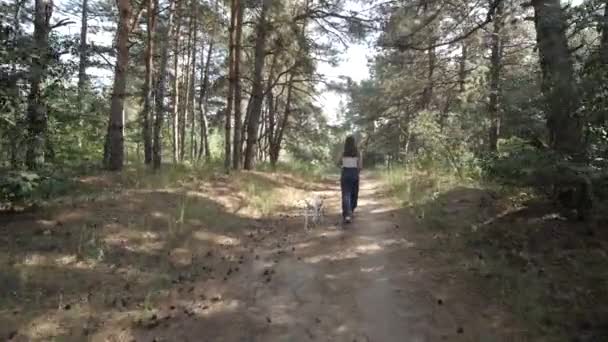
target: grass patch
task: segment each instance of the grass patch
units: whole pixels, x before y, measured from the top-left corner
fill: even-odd
[[[157,171],[152,170],[147,166],[140,164],[133,165],[129,167],[119,175],[119,183],[124,187],[140,189],[154,189],[179,186],[189,181],[208,179],[223,172],[223,166],[219,160],[212,161],[195,165],[187,164],[173,164],[163,165],[162,169]]]
[[[273,170],[272,164],[266,163],[259,164],[258,170],[266,172],[275,172],[286,173],[300,178],[307,181],[314,182],[322,182],[328,180],[329,178],[338,176],[339,172],[339,168],[331,165],[322,165],[295,160],[288,162],[279,162]]]
[[[386,188],[387,194],[394,200],[396,204],[407,207],[424,204],[434,200],[440,195],[457,187],[462,186],[478,187],[479,183],[472,180],[464,180],[458,177],[455,173],[451,173],[402,167],[398,168],[374,170],[374,172],[382,181]]]

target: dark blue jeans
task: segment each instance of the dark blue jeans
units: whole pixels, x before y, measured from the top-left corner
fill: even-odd
[[[342,207],[342,212],[343,218],[351,216],[353,212],[357,206],[358,199],[359,185],[359,168],[342,168],[341,179]]]

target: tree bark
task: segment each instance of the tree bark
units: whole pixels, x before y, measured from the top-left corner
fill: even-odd
[[[287,87],[288,87],[284,114],[279,126],[275,134],[275,139],[271,146],[270,151],[270,156],[271,164],[274,168],[278,161],[279,157],[284,134],[290,117],[291,111],[291,105],[293,93],[293,83],[295,76],[295,72],[292,72],[290,75]]]
[[[165,104],[166,90],[166,80],[169,56],[169,43],[173,22],[176,0],[170,0],[169,7],[169,16],[166,25],[163,29],[162,36],[162,40],[163,44],[156,88],[155,116],[154,127],[153,156],[153,168],[156,170],[160,169],[162,162],[162,131],[163,121],[166,110]],[[158,0],[155,0],[155,7],[158,8]]]
[[[434,75],[436,64],[436,53],[435,48],[431,48],[427,50],[427,60],[428,64],[427,75],[427,81],[422,94],[420,105],[421,110],[429,110],[432,102],[434,86]],[[434,39],[433,42],[434,45]]]
[[[79,127],[83,127],[83,122],[82,117],[86,110],[86,106],[84,98],[88,81],[86,70],[88,65],[88,48],[87,44],[88,24],[88,0],[82,0],[81,17],[81,26],[79,50],[79,60],[78,83],[78,114],[80,117],[78,121]],[[78,147],[82,147],[82,142],[79,134],[78,137]]]
[[[238,0],[231,0],[231,14],[229,32],[229,84],[227,98],[227,106],[225,110],[225,139],[224,143],[225,147],[224,165],[226,172],[229,172],[231,165],[231,129],[232,109],[234,100],[235,78],[234,70],[235,64],[235,40],[234,36],[235,30],[236,19],[238,8],[237,9]]]
[[[82,0],[81,27],[80,37],[79,54],[79,63],[78,82],[79,100],[82,101],[83,99],[83,95],[87,81],[87,76],[86,72],[88,59],[87,51],[88,53],[87,44],[88,22],[88,0]]]
[[[179,156],[180,156],[179,160],[183,161],[186,155],[185,153],[186,139],[186,128],[188,121],[188,116],[190,108],[191,90],[191,77],[190,69],[192,66],[191,53],[193,45],[193,17],[191,14],[188,26],[188,37],[185,54],[186,63],[184,72],[183,95],[183,103],[181,107],[181,113],[179,124],[180,129],[179,148],[180,152]]]
[[[27,120],[28,126],[28,141],[26,155],[26,164],[29,169],[33,170],[38,168],[44,163],[48,118],[46,103],[43,97],[43,91],[42,89],[46,76],[50,51],[48,39],[51,28],[50,23],[54,5],[52,0],[35,0],[35,13],[34,24],[32,61],[30,73],[30,93],[28,99]]]
[[[152,127],[151,123],[153,114],[153,109],[154,96],[153,91],[154,69],[154,48],[156,16],[156,5],[155,0],[147,0],[147,41],[144,58],[145,60],[145,75],[143,88],[144,92],[144,104],[141,117],[142,123],[142,133],[144,148],[144,163],[149,166],[152,162],[153,156]]]
[[[491,62],[489,74],[490,83],[489,102],[488,108],[491,122],[489,133],[489,150],[496,153],[498,140],[500,130],[500,122],[501,122],[499,105],[500,95],[500,77],[502,66],[502,36],[501,38],[503,23],[502,13],[503,15],[504,4],[501,2],[496,8],[495,16],[493,22],[493,31],[491,41]]]
[[[542,83],[542,89],[544,94],[550,145],[558,152],[578,158],[582,157],[583,149],[583,125],[582,118],[578,115],[579,97],[575,80],[573,66],[567,42],[565,21],[562,11],[560,0],[532,0],[535,13],[535,24],[541,69],[543,74]]]
[[[275,101],[273,91],[270,89],[267,96],[268,97],[267,101],[269,108],[270,112],[268,115],[268,133],[269,151],[269,155],[271,159],[271,162],[274,167],[275,163],[272,162],[276,131],[277,131],[276,116],[277,111],[276,108],[276,103],[279,101]]]
[[[275,117],[276,113],[275,108],[275,104],[273,90],[273,83],[275,82],[275,78],[276,66],[278,58],[278,53],[274,52],[272,58],[269,71],[269,76],[265,90],[266,98],[267,114],[265,120],[263,121],[265,125],[265,151],[268,152],[274,137],[275,127]],[[268,154],[266,152],[265,158]]]
[[[467,41],[463,39],[462,44],[462,48],[461,57],[459,61],[459,91],[461,94],[465,92],[466,88],[467,71],[466,66],[467,61],[468,57],[468,48]]]
[[[255,160],[257,148],[259,121],[263,102],[264,90],[262,84],[263,79],[262,74],[264,67],[266,53],[265,49],[266,45],[266,38],[268,29],[266,17],[271,4],[271,0],[263,0],[261,13],[258,24],[255,48],[255,52],[254,73],[252,87],[252,100],[251,111],[249,114],[249,121],[247,127],[247,144],[245,154],[245,163],[244,168],[251,171],[255,166]]]
[[[117,57],[114,75],[114,83],[111,101],[109,125],[108,126],[108,141],[107,145],[108,153],[108,168],[115,171],[122,170],[124,162],[124,151],[123,116],[127,74],[129,58],[129,49],[128,42],[132,12],[131,4],[129,0],[118,0],[119,20],[116,40],[117,52]]]
[[[189,104],[190,116],[189,114],[191,128],[190,133],[190,160],[194,162],[195,156],[196,145],[195,114],[196,107],[195,94],[196,66],[197,50],[196,46],[197,38],[198,24],[196,16],[194,18],[193,28],[194,32],[193,35],[192,54],[191,61],[190,88],[190,95]],[[192,13],[196,13],[196,9],[195,2],[193,2],[193,6]]]
[[[241,168],[242,162],[242,145],[241,141],[242,131],[242,95],[240,71],[242,43],[242,32],[243,10],[244,7],[240,0],[236,0],[236,5],[237,13],[235,27],[234,70],[234,118],[233,161],[233,169],[238,170]]]
[[[179,56],[180,44],[181,22],[180,14],[181,3],[178,3],[176,10],[176,21],[177,19],[174,41],[174,50],[173,71],[174,69],[173,96],[172,121],[172,132],[173,130],[172,138],[173,158],[173,162],[176,163],[180,160],[179,151],[179,100]]]
[[[207,105],[207,92],[209,80],[209,76],[211,57],[214,50],[214,42],[212,37],[210,37],[206,58],[204,66],[201,70],[201,90],[199,96],[200,133],[201,139],[198,158],[201,158],[204,153],[207,160],[211,158],[208,138],[208,134]]]

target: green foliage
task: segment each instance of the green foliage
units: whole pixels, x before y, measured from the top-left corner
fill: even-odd
[[[68,173],[57,173],[53,174],[50,170],[42,170],[38,173],[24,171],[9,171],[0,178],[0,207],[4,207],[11,208],[15,206],[27,206],[44,201],[55,199],[69,194],[74,195],[79,192],[88,190],[79,186]]]
[[[502,182],[514,185],[524,185],[529,184],[536,174],[538,170],[550,168],[556,165],[559,160],[558,156],[548,151],[540,150],[530,145],[529,141],[518,137],[511,137],[513,138],[499,140],[498,153],[491,155],[487,155],[483,160],[484,177],[491,179],[496,179]]]
[[[53,162],[55,166],[61,166],[72,168],[82,165],[99,164],[102,154],[107,121],[108,104],[103,95],[89,90],[84,94],[83,103],[83,108],[79,108],[77,89],[74,85],[69,87],[56,87],[51,95],[54,100],[50,104],[49,136],[54,155]]]
[[[16,172],[9,172],[0,178],[0,204],[4,203],[10,205],[20,202],[32,196],[40,184],[42,179],[37,173],[22,171]]]
[[[473,151],[472,143],[469,138],[470,133],[455,125],[448,125],[442,128],[437,118],[439,114],[427,111],[423,111],[412,121],[410,129],[414,137],[417,150],[415,154],[415,163],[419,169],[429,169],[451,171],[458,175],[461,178],[474,178],[480,175],[480,171],[478,161]]]

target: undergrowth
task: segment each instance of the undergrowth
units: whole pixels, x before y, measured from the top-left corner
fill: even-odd
[[[386,188],[387,194],[398,204],[406,207],[420,205],[436,199],[439,195],[460,186],[468,186],[479,187],[479,181],[468,179],[464,180],[454,173],[429,169],[422,169],[411,167],[399,167],[388,169],[382,169],[374,171],[377,176],[381,179]]]
[[[558,341],[599,341],[608,339],[608,323],[605,309],[596,304],[608,299],[605,267],[608,257],[605,252],[608,245],[608,237],[598,224],[570,221],[561,216],[555,206],[530,188],[494,184],[485,180],[462,179],[457,174],[411,168],[397,168],[375,172],[385,185],[387,194],[400,206],[408,209],[420,223],[419,228],[439,233],[433,243],[438,243],[438,254],[445,256],[445,262],[478,278],[480,291],[510,309],[514,316],[530,329],[525,333],[527,340]]]

